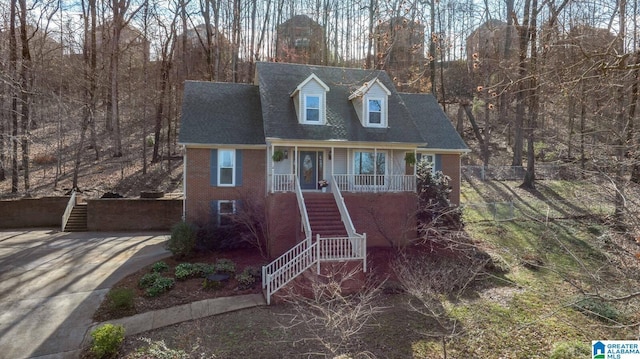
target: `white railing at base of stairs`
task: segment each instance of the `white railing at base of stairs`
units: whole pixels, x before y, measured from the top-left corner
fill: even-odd
[[[318,235],[316,241],[310,244],[306,240],[301,242],[281,256],[269,264],[262,268],[262,283],[265,290],[267,304],[269,305],[271,297],[275,292],[285,286],[298,276],[315,265],[317,266],[316,271],[320,273],[320,263],[332,261],[363,260],[363,271],[366,272],[366,234],[356,237],[322,238]]]
[[[363,271],[366,272],[366,234],[361,235],[356,233],[350,218],[339,189],[335,188],[334,193],[344,223],[349,235],[348,237],[328,238],[321,238],[318,234],[316,242],[312,243],[310,224],[303,195],[300,186],[299,179],[295,175],[295,191],[300,212],[302,225],[305,236],[304,240],[267,265],[262,267],[262,285],[266,292],[267,304],[270,304],[271,296],[278,290],[282,288],[313,265],[317,265],[317,271],[320,272],[320,262],[329,261],[363,260]]]
[[[74,189],[66,207],[65,211],[62,217],[61,231],[62,230],[63,232],[65,228],[70,216],[74,206],[76,205],[76,196],[77,192]]]

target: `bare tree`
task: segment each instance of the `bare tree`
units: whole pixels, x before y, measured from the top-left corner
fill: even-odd
[[[16,23],[16,9],[17,5],[16,0],[10,0],[9,47],[9,71],[11,83],[11,103],[10,114],[12,129],[11,133],[12,151],[12,176],[11,193],[18,193],[19,174],[18,169],[18,97],[15,78],[18,70],[18,65]]]
[[[351,269],[345,264],[332,266],[326,269],[326,273],[313,275],[309,283],[288,292],[283,299],[292,306],[291,314],[285,316],[288,321],[280,323],[285,330],[304,330],[309,333],[310,337],[305,339],[318,343],[324,349],[324,353],[334,358],[344,354],[350,357],[362,356],[367,357],[367,352],[361,347],[361,340],[366,328],[370,326],[376,315],[385,309],[376,304],[384,281],[377,283],[371,280],[365,282],[361,289],[351,295],[344,289],[358,281],[359,269]]]

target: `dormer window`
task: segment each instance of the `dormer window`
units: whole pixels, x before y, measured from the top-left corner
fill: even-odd
[[[292,96],[299,123],[307,125],[322,125],[326,124],[326,94],[329,90],[328,86],[314,74],[312,74],[293,90]]]
[[[351,94],[349,98],[352,103],[361,122],[364,127],[373,127],[386,128],[388,125],[388,114],[387,110],[388,98],[392,93],[377,79],[365,83]]]
[[[320,105],[322,96],[320,95],[306,95],[304,100],[305,104],[305,117],[303,122],[314,123],[320,123],[320,115],[321,109]]]
[[[367,121],[368,125],[373,126],[384,126],[383,119],[383,109],[384,99],[378,98],[369,98],[367,103],[368,109],[367,113],[368,115]]]

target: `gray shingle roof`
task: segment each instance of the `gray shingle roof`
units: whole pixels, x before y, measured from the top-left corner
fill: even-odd
[[[189,81],[185,82],[179,143],[198,144],[265,144],[259,92],[256,86],[244,84],[204,82],[200,81]]]
[[[276,63],[257,63],[256,68],[258,85],[193,81],[185,82],[179,143],[188,144],[265,144],[265,138],[276,138],[290,140],[334,140],[338,141],[425,144],[427,148],[455,150],[467,150],[467,146],[455,130],[433,96],[425,94],[412,94],[398,93],[387,74],[383,71]],[[377,79],[392,92],[388,99],[388,128],[363,128],[348,97],[365,83]],[[299,124],[295,111],[294,101],[290,96],[299,84],[313,73],[330,88],[326,98],[327,126]]]
[[[381,71],[294,64],[270,63],[257,63],[257,76],[259,83],[265,133],[265,137],[296,140],[333,140],[373,142],[424,143],[408,111],[388,76],[385,72]],[[388,128],[365,128],[359,121],[352,103],[348,99],[351,93],[365,83],[377,78],[391,91],[388,101]],[[294,102],[290,96],[299,84],[309,77],[313,73],[331,89],[326,95],[327,117],[327,126],[299,124],[295,111]]]
[[[426,148],[454,150],[468,150],[468,148],[440,107],[433,95],[427,94],[417,94],[401,93],[400,95],[412,115],[421,135],[425,140],[427,144]]]

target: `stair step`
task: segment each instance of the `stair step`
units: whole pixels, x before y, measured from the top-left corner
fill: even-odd
[[[81,204],[76,204],[73,208],[70,214],[64,229],[64,231],[69,232],[78,232],[87,231],[87,223],[88,215],[86,202]]]

